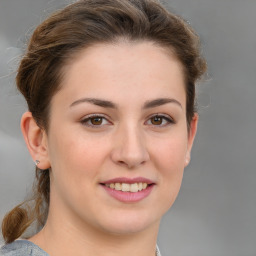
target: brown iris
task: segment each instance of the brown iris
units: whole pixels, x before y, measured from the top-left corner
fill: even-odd
[[[102,117],[94,117],[92,118],[91,119],[91,123],[94,125],[101,125],[102,123]]]
[[[157,116],[155,116],[151,118],[151,121],[153,125],[161,125],[163,120],[162,119],[164,118]]]

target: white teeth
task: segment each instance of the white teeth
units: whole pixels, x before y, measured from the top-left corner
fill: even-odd
[[[113,189],[118,190],[122,190],[122,184],[119,183],[115,183],[115,188]]]
[[[130,191],[133,192],[138,192],[138,184],[136,183],[132,184],[130,186]]]
[[[129,183],[115,183],[105,184],[106,186],[111,188],[117,190],[125,192],[137,192],[147,188],[148,184],[146,183],[138,182],[140,183],[127,184]]]
[[[130,184],[124,183],[122,183],[122,191],[125,192],[129,192],[130,190]]]

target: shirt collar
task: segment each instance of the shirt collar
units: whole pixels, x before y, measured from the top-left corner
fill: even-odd
[[[156,256],[161,256],[160,250],[159,249],[157,245],[156,246]]]

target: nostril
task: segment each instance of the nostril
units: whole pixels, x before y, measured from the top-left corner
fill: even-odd
[[[127,162],[123,161],[119,160],[121,161],[118,161],[118,164],[122,166],[124,166],[130,169],[134,167],[135,166],[137,165],[135,164],[130,164]]]

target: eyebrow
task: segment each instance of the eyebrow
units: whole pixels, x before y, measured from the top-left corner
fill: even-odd
[[[114,103],[110,101],[101,99],[93,98],[83,98],[73,102],[70,106],[71,107],[72,107],[81,103],[90,103],[101,107],[106,108],[118,109],[118,106]],[[160,99],[150,100],[145,102],[142,108],[143,109],[147,109],[156,107],[169,103],[173,103],[177,105],[182,108],[182,106],[180,102],[175,99],[171,98],[158,98]]]
[[[161,98],[153,100],[149,101],[146,101],[143,107],[143,109],[146,109],[156,107],[169,103],[173,103],[177,105],[182,108],[182,106],[180,102],[175,99],[171,98]]]
[[[117,109],[117,105],[110,101],[105,100],[101,99],[91,98],[83,98],[73,102],[70,106],[71,107],[72,107],[81,103],[85,103],[85,102],[89,103],[102,107],[106,108],[110,108]]]

